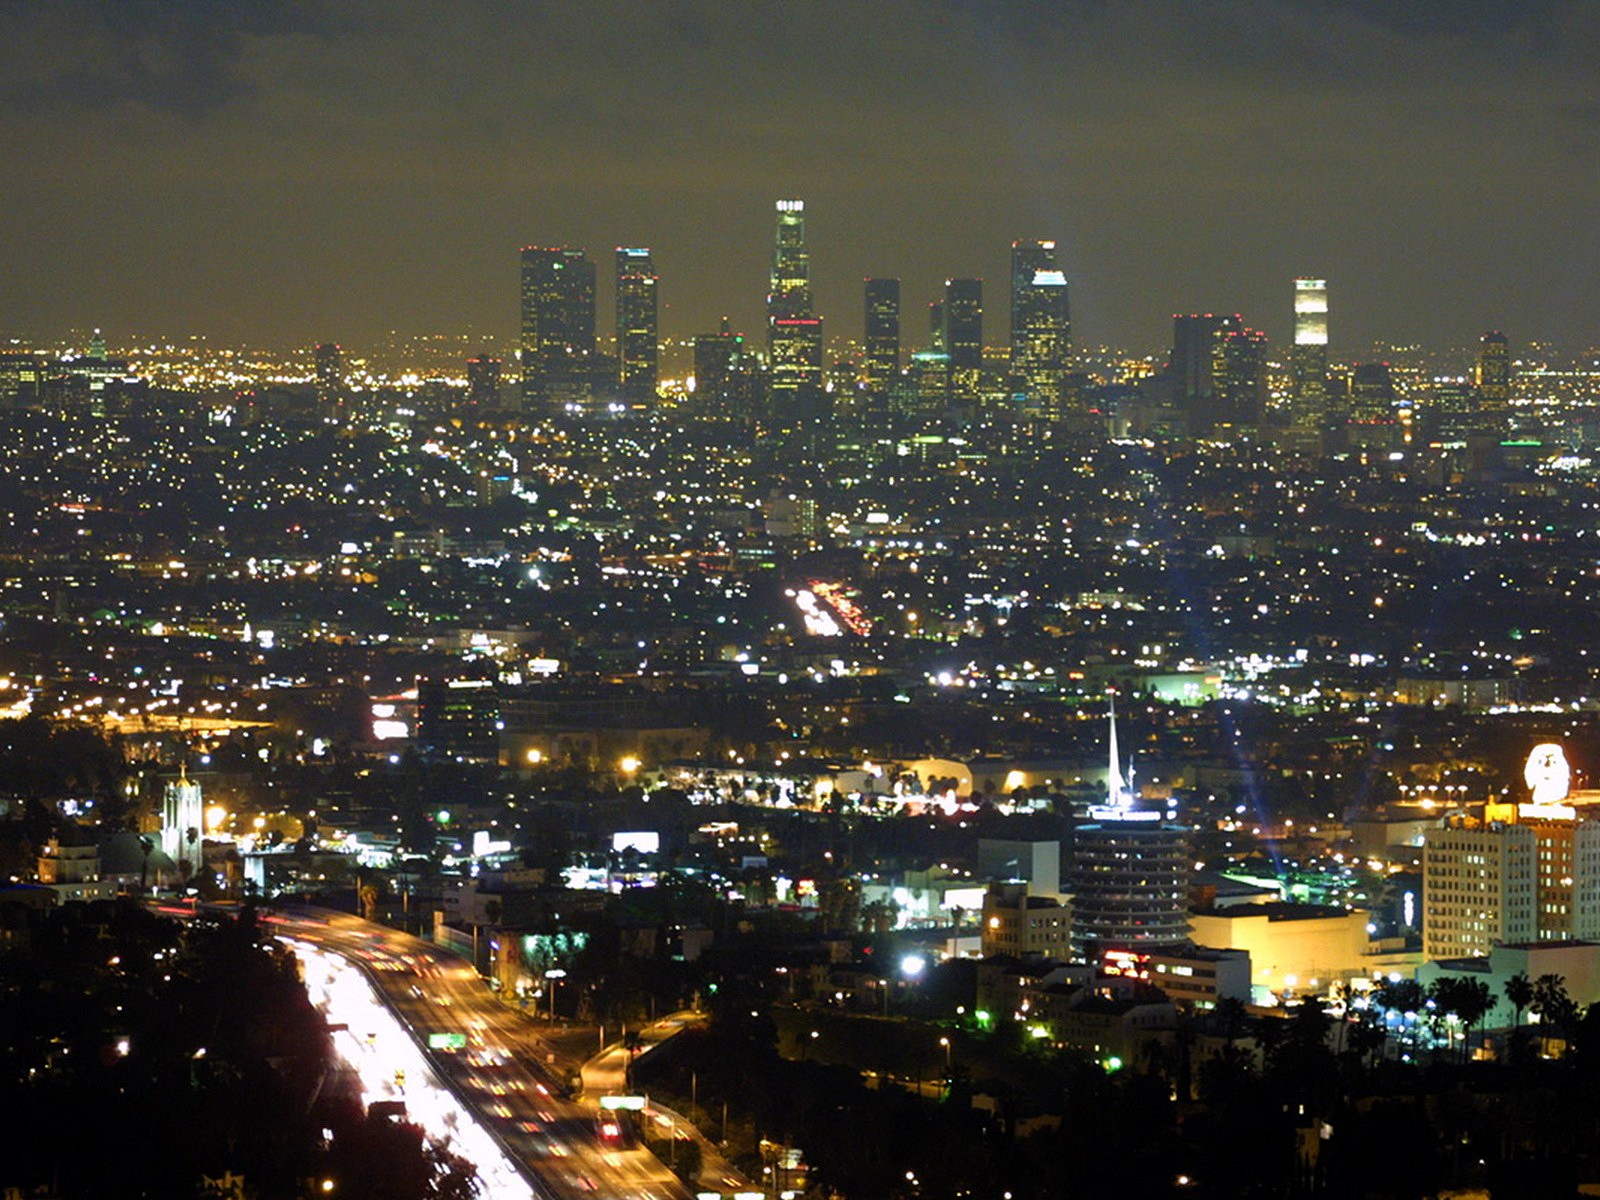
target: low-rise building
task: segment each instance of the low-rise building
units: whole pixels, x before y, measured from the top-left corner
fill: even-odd
[[[1375,972],[1412,971],[1420,958],[1401,950],[1382,954],[1386,947],[1372,942],[1368,929],[1370,914],[1364,909],[1347,910],[1342,907],[1294,904],[1266,904],[1191,913],[1194,942],[1205,946],[1245,951],[1251,963],[1253,996],[1262,1001],[1269,995],[1324,993],[1334,982],[1371,978]]]

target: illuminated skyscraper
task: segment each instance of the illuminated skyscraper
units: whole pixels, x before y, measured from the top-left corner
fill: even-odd
[[[616,340],[622,401],[631,406],[645,405],[654,399],[658,381],[658,281],[648,248],[619,248],[616,252]]]
[[[1031,398],[1048,414],[1056,415],[1062,380],[1068,368],[1071,338],[1069,295],[1066,277],[1058,264],[1055,241],[1018,240],[1011,245],[1011,325],[1010,366],[1012,375],[1023,381]]]
[[[768,299],[768,354],[773,413],[781,426],[812,411],[820,403],[823,381],[823,332],[821,319],[815,315],[809,281],[809,258],[805,243],[804,202],[795,198],[776,201],[776,235]]]
[[[325,417],[337,415],[341,407],[344,391],[344,379],[341,348],[338,344],[324,343],[316,346],[314,353],[314,377],[319,412]]]
[[[952,371],[978,373],[983,367],[983,318],[982,279],[947,279],[943,307],[944,347],[949,355]]]
[[[1267,338],[1263,332],[1238,323],[1236,319],[1215,332],[1212,349],[1212,379],[1213,395],[1210,414],[1210,425],[1259,426],[1263,418],[1269,391],[1267,371]]]
[[[595,268],[582,249],[527,247],[521,253],[521,348],[524,397],[531,403],[546,402],[563,379],[590,368],[595,348]]]
[[[1294,424],[1307,428],[1318,426],[1328,413],[1328,302],[1326,280],[1298,277],[1294,282],[1294,339],[1290,357],[1291,381],[1291,416]]]
[[[1480,411],[1487,420],[1503,424],[1509,412],[1511,385],[1511,369],[1508,342],[1504,334],[1498,331],[1492,331],[1482,335],[1476,369],[1476,380]]]
[[[867,278],[864,286],[865,308],[864,336],[865,354],[864,366],[869,391],[880,392],[890,386],[899,374],[901,356],[900,333],[900,280],[896,278]]]

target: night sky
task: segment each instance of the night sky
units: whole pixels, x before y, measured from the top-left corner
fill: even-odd
[[[185,3],[0,0],[0,244],[4,251],[0,331],[41,338],[101,324],[111,339],[159,333],[286,344],[335,339],[356,348],[385,332],[474,332],[509,349],[517,327],[517,248],[528,243],[585,246],[601,265],[601,331],[610,332],[610,248],[649,244],[663,281],[663,336],[692,336],[726,313],[746,332],[759,333],[775,197],[805,198],[816,300],[833,336],[860,337],[862,276],[900,275],[907,310],[920,311],[950,274],[985,277],[988,341],[1005,342],[1007,250],[1014,237],[1057,237],[1073,287],[1075,341],[1151,349],[1167,343],[1172,311],[1229,309],[1284,340],[1294,275],[1329,278],[1335,356],[1361,356],[1375,337],[1450,347],[1492,328],[1578,350],[1600,338],[1600,5],[1419,0],[1250,3],[592,3]]]

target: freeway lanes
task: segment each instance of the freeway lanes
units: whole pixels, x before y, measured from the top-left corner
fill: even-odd
[[[604,1138],[592,1107],[563,1099],[559,1084],[544,1069],[546,1051],[531,1022],[490,995],[471,966],[409,935],[332,911],[287,909],[267,918],[274,932],[294,946],[308,964],[308,987],[316,980],[319,996],[353,1014],[354,1022],[330,1011],[330,1020],[348,1026],[339,1048],[360,1073],[370,1101],[400,1100],[432,1136],[447,1137],[455,1151],[478,1162],[491,1196],[587,1200],[598,1196],[636,1200],[687,1200],[689,1192],[652,1154],[622,1137]],[[379,1020],[370,1003],[363,1007],[343,962],[356,965],[398,1022],[384,1029],[362,1028]],[[421,1052],[431,1037],[462,1047]],[[508,1162],[497,1166],[496,1148]]]

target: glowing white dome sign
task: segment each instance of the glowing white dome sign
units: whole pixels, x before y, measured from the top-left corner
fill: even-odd
[[[1561,745],[1553,743],[1536,745],[1527,759],[1524,772],[1525,781],[1532,792],[1531,800],[1534,805],[1558,805],[1567,798],[1570,788],[1570,770]]]

